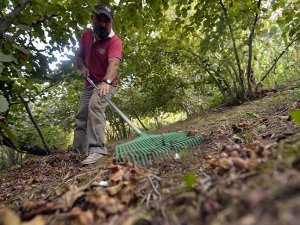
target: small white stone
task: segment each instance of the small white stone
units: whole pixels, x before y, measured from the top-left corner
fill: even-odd
[[[178,153],[175,154],[175,158],[176,160],[180,159],[180,157]]]
[[[99,184],[101,186],[105,186],[105,187],[109,186],[109,185],[108,181],[100,181]]]

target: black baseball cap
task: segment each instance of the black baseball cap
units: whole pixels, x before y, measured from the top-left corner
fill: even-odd
[[[113,15],[112,11],[107,5],[103,4],[97,4],[96,6],[95,4],[95,9],[94,13],[97,15],[102,14],[104,14],[110,18],[111,21],[113,19]]]

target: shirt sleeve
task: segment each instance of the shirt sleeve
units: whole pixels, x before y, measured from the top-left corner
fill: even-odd
[[[114,40],[108,50],[108,58],[117,58],[121,59],[122,57],[122,43],[120,39],[119,38],[115,40]]]
[[[85,56],[85,44],[88,33],[88,32],[86,29],[82,34],[80,38],[79,44],[79,48],[78,52],[79,56],[81,56],[84,60]]]

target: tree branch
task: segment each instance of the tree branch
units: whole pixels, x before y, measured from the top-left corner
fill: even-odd
[[[27,102],[25,100],[20,94],[19,96],[22,101],[29,116],[40,137],[44,145],[44,146],[48,153],[50,153],[51,152],[47,142],[46,141],[46,140],[42,131],[35,120],[32,114]]]
[[[278,56],[274,59],[274,63],[272,65],[256,86],[255,91],[257,92],[258,89],[262,82],[268,77],[270,73],[276,65],[279,60],[284,54],[291,45],[295,42],[299,40],[300,40],[300,37],[296,37],[298,38],[295,38],[288,43],[288,44],[279,55],[280,56]]]
[[[61,14],[55,13],[51,13],[53,14],[45,15],[42,17],[38,19],[34,22],[33,22],[31,26],[32,26],[38,25],[43,23],[44,22],[49,19],[51,19],[60,15]],[[20,33],[16,33],[12,36],[9,36],[9,38],[13,41],[20,36]],[[29,43],[32,43],[31,38],[32,34],[31,36],[32,27],[31,28],[29,34],[30,36],[29,41],[30,39]]]
[[[0,39],[2,39],[3,35],[8,31],[11,26],[14,19],[15,18],[19,16],[21,12],[31,0],[20,0],[20,1],[11,13],[2,21],[1,20],[0,27]]]
[[[51,13],[53,14],[45,15],[43,16],[45,17],[40,18],[33,23],[32,25],[36,25],[40,24],[49,19],[49,20],[60,15],[59,13]]]
[[[46,150],[39,147],[40,146],[33,145],[35,146],[30,146],[23,143],[17,143],[18,145],[18,147],[14,145],[12,141],[7,137],[2,134],[1,135],[3,139],[2,142],[5,146],[9,147],[9,148],[21,153],[25,153],[35,155],[41,156],[50,154]]]
[[[25,100],[25,103],[29,103],[35,101],[37,97],[41,95],[51,88],[55,86],[64,80],[67,77],[63,77],[63,78],[52,84],[45,88],[39,92],[33,97],[29,98],[31,99]],[[10,106],[18,104],[24,104],[24,102],[22,101],[20,102],[15,102],[9,103],[9,107]]]

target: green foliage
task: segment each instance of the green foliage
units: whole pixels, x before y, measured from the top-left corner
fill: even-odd
[[[191,188],[192,187],[196,184],[197,184],[197,177],[194,173],[190,172],[189,172],[185,174],[184,177],[184,183],[187,188]]]
[[[291,114],[292,118],[295,122],[297,124],[300,126],[300,109],[296,109],[292,111]]]
[[[15,133],[13,132],[12,131],[8,126],[4,124],[0,124],[0,127],[4,135],[6,135],[6,137],[8,137],[17,148],[18,146],[17,137]]]
[[[0,113],[3,112],[5,112],[8,108],[8,103],[6,99],[1,95],[0,96]]]
[[[179,158],[183,160],[186,159],[189,153],[188,148],[187,146],[184,146],[180,152],[179,156],[181,157]]]

